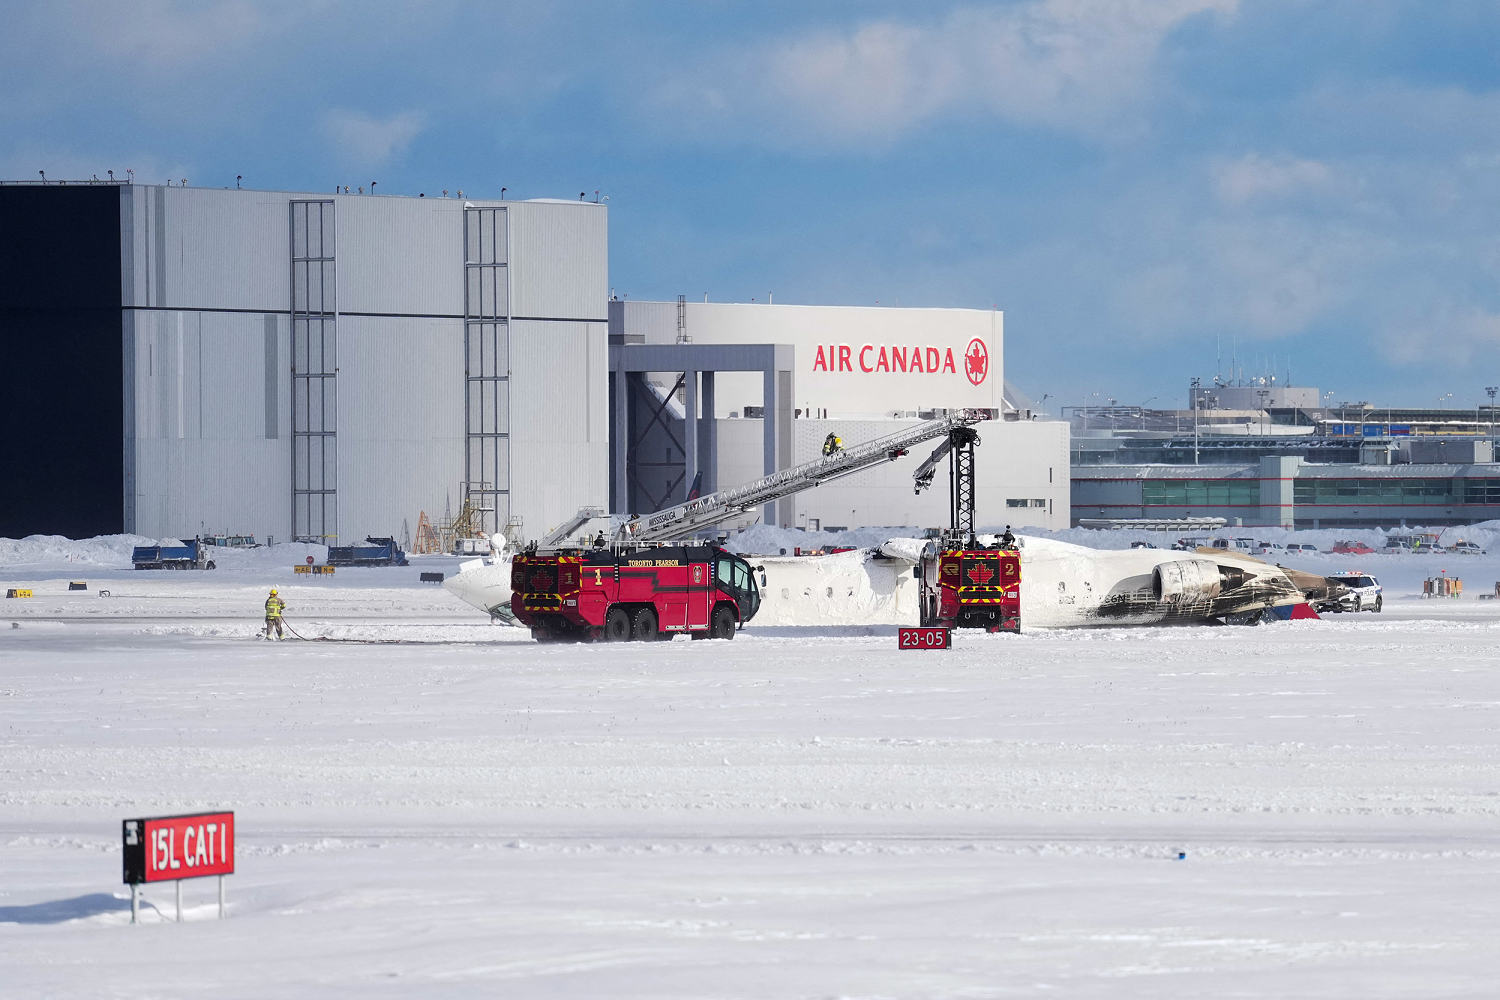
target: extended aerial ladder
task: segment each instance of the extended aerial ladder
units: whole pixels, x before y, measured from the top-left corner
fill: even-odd
[[[692,537],[724,523],[752,516],[754,508],[907,455],[910,448],[938,437],[951,438],[956,429],[977,436],[971,426],[989,418],[989,410],[968,408],[862,444],[781,471],[735,488],[720,491],[641,517],[611,519],[606,538],[615,543],[655,542]],[[539,542],[543,548],[555,546],[602,514],[596,509],[585,508]],[[972,530],[972,484],[968,496],[969,522]],[[967,456],[972,473],[972,446]]]
[[[917,495],[932,484],[937,466],[945,456],[949,459],[950,501],[950,527],[944,537],[945,544],[958,545],[972,544],[974,540],[975,476],[975,461],[974,446],[980,442],[978,432],[970,425],[952,427],[947,437],[914,472],[914,491]]]

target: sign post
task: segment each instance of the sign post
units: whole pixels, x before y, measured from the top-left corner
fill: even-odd
[[[233,811],[150,818],[122,820],[123,861],[124,882],[131,886],[131,923],[138,920],[138,894],[140,884],[167,881],[176,882],[176,921],[182,921],[182,880],[210,876],[219,877],[219,919],[225,917],[225,895],[224,876],[234,872],[234,852],[235,832]]]

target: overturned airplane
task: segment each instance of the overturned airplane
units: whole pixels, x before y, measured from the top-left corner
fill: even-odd
[[[1254,557],[1216,549],[1181,552],[1151,549],[1102,550],[1044,538],[1022,538],[1021,620],[1026,628],[1203,623],[1253,624],[1285,610],[1338,598],[1344,587],[1319,575],[1275,566]],[[918,621],[918,585],[911,572],[928,541],[897,537],[877,547],[818,557],[772,556],[758,558],[768,577],[756,626],[865,625],[910,625]],[[443,584],[452,594],[499,620],[509,619],[510,561],[502,556],[468,562]]]

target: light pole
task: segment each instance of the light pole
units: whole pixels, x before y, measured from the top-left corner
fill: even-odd
[[[1268,414],[1266,408],[1266,401],[1271,392],[1267,389],[1260,389],[1256,391],[1260,399],[1262,418],[1263,432],[1263,436],[1269,433],[1267,424]]]
[[[1194,465],[1199,465],[1199,425],[1198,414],[1200,402],[1202,383],[1201,378],[1192,378],[1190,385],[1191,399],[1193,414],[1194,444]]]
[[[1497,392],[1500,392],[1500,386],[1485,386],[1485,391],[1489,397],[1490,401],[1490,418],[1489,422],[1490,426],[1489,435],[1493,448],[1494,438],[1495,401]]]
[[[1140,428],[1144,431],[1146,420],[1146,405],[1160,397],[1154,396],[1148,398],[1140,404]]]

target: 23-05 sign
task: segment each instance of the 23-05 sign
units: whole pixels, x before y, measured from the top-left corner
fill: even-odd
[[[951,647],[951,629],[947,627],[901,627],[898,634],[900,649],[945,649]]]

